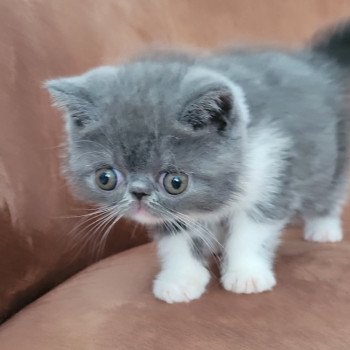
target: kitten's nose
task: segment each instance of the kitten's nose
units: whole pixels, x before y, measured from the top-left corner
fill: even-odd
[[[152,191],[152,183],[146,179],[139,179],[131,182],[129,186],[129,191],[133,198],[138,200],[142,200],[143,198],[151,195]]]
[[[143,197],[148,196],[150,195],[144,192],[132,191],[131,193],[134,198],[140,200],[142,200]]]

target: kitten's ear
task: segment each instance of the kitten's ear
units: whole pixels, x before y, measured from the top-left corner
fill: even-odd
[[[179,117],[179,121],[195,130],[207,128],[209,127],[221,133],[229,129],[233,126],[246,127],[249,121],[249,112],[244,93],[240,86],[218,73],[202,67],[196,67],[189,70],[182,83],[182,92],[183,96],[187,96],[187,103],[183,104],[185,107]]]
[[[44,87],[48,90],[53,100],[56,107],[64,111],[68,119],[67,121],[69,125],[72,125],[78,128],[82,128],[97,118],[96,113],[96,109],[90,95],[84,86],[84,82],[82,77],[73,77],[69,78],[61,78],[44,82]]]
[[[234,108],[234,99],[232,93],[228,87],[222,86],[214,86],[208,88],[193,96],[187,104],[180,116],[179,121],[190,125],[195,130],[201,129],[207,127],[213,127],[219,131],[224,131],[228,125],[235,121],[233,116]]]

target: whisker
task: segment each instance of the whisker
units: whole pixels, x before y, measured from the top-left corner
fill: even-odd
[[[111,149],[110,149],[104,145],[96,141],[84,139],[80,140],[75,141],[75,144],[84,143],[89,143],[99,146],[97,147],[102,147],[103,149],[107,151],[108,154],[111,154]]]
[[[109,224],[109,226],[105,231],[102,236],[100,240],[98,251],[98,256],[102,254],[106,246],[107,240],[109,235],[111,231],[115,225],[122,217],[122,215],[118,215],[113,219],[109,221],[108,220],[107,227]]]
[[[105,248],[108,236],[115,224],[122,218],[125,211],[128,207],[128,201],[124,200],[116,207],[112,208],[112,212],[101,222],[94,227],[90,234],[93,238],[94,245],[91,249],[96,249],[96,258],[101,257]],[[99,231],[103,233],[100,235],[96,235]]]
[[[223,247],[221,244],[213,234],[212,232],[198,222],[193,220],[193,219],[186,215],[175,211],[174,210],[170,210],[162,206],[157,203],[151,203],[157,206],[156,210],[158,210],[161,214],[165,215],[165,220],[169,220],[169,217],[175,221],[175,225],[188,235],[192,239],[188,232],[181,227],[176,221],[178,221],[185,225],[189,227],[189,228],[194,234],[200,238],[207,247],[209,251],[213,255],[217,262],[219,262],[216,252],[218,247]],[[174,222],[171,223],[174,225]]]
[[[134,224],[133,230],[131,234],[131,238],[134,239],[135,237],[135,233],[136,233],[139,226],[139,223],[137,222],[132,223]]]
[[[82,220],[71,230],[69,234],[74,234],[74,245],[70,248],[75,249],[78,244],[81,244],[77,252],[78,255],[87,245],[94,244],[96,247],[96,242],[100,236],[98,233],[100,229],[104,229],[115,217],[115,216],[120,214],[121,209],[126,210],[124,208],[128,201],[124,200],[119,203],[119,208],[115,206],[105,206],[95,209],[92,213],[82,216]]]

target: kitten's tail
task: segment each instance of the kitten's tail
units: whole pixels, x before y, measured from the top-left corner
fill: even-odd
[[[336,62],[341,66],[345,68],[350,68],[350,19],[347,20],[325,30],[317,33],[311,43],[312,50],[317,53],[324,55]]]

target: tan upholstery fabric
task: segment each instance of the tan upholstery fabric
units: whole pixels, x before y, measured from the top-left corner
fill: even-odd
[[[78,274],[29,306],[0,328],[0,350],[24,349],[29,350],[52,350],[71,349],[78,350],[151,349],[160,350],[169,349],[262,350],[266,349],[287,350],[348,350],[350,346],[350,241],[337,244],[321,244],[304,242],[294,234],[281,248],[277,265],[278,284],[274,291],[258,295],[237,295],[224,291],[215,277],[208,291],[200,300],[185,304],[167,304],[154,299],[151,292],[152,279],[158,268],[154,246],[149,244],[126,251],[98,263]]]
[[[59,151],[57,147],[62,141],[62,122],[57,113],[50,107],[47,93],[41,87],[42,81],[55,76],[79,73],[93,66],[121,60],[153,44],[164,44],[172,46],[198,46],[207,48],[239,42],[257,42],[280,43],[287,46],[296,46],[303,42],[317,29],[350,13],[350,4],[348,0],[260,0],[162,0],[99,0],[0,0],[0,254],[0,320],[94,260],[90,247],[84,249],[72,248],[76,237],[69,233],[78,219],[64,219],[68,215],[78,215],[74,208],[79,205],[72,200],[59,173]],[[130,238],[131,227],[122,223],[113,232],[101,257],[137,244],[145,239],[141,232]]]

